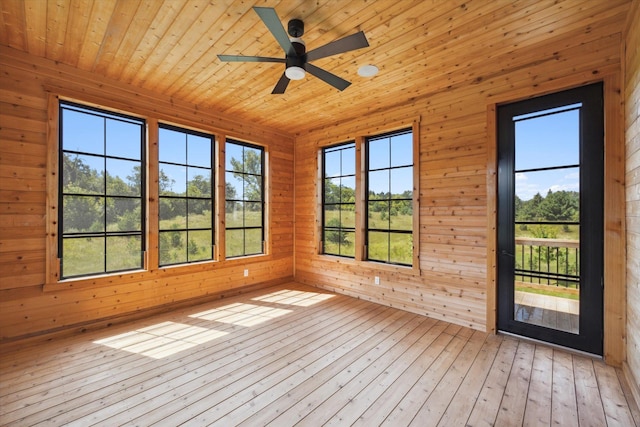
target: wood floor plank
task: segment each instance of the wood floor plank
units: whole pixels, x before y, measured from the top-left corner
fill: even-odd
[[[606,420],[595,374],[592,360],[581,356],[573,356],[574,372],[574,378],[578,411],[578,419],[580,427],[589,426],[606,426]]]
[[[553,350],[548,347],[540,345],[536,345],[535,349],[531,375],[531,381],[529,387],[523,425],[528,426],[546,426],[550,425],[551,413],[552,380],[553,358]]]
[[[578,419],[574,416],[577,412],[577,405],[574,381],[572,356],[567,353],[559,350],[554,350],[553,355],[553,385],[552,396],[551,419],[552,424],[561,426],[574,427],[578,426]]]
[[[598,361],[593,363],[595,373],[602,400],[608,427],[620,426],[618,427],[631,426],[635,423],[625,398],[622,387],[615,372],[615,368]]]
[[[535,348],[533,344],[521,341],[518,345],[513,366],[510,372],[496,419],[496,425],[522,425],[523,421],[527,398],[527,394],[529,386]]]
[[[340,425],[369,426],[494,425],[633,426],[640,418],[640,412],[621,371],[605,365],[601,361],[509,337],[488,334],[415,314],[295,283],[288,283],[103,329],[33,345],[5,347],[0,357],[0,425],[10,427],[63,425],[68,426],[160,425],[240,425],[245,426]]]

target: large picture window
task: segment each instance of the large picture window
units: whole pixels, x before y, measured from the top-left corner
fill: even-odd
[[[355,195],[356,187],[355,170],[356,166],[355,157],[356,148],[354,142],[325,148],[322,152],[323,174],[323,204],[322,213],[323,217],[322,238],[324,254],[344,256],[353,258],[355,254],[355,208],[356,204]]]
[[[59,106],[59,177],[59,228],[58,251],[61,261],[61,278],[67,278],[143,268],[144,240],[144,161],[145,120],[67,102],[61,102]]]
[[[366,201],[365,208],[367,259],[372,261],[411,266],[413,261],[413,137],[411,129],[366,138]]]
[[[213,159],[213,136],[166,125],[160,125],[159,133],[159,266],[193,262],[213,259],[213,175],[212,171]]]
[[[264,253],[264,171],[265,163],[264,148],[232,140],[227,140],[225,146],[225,243],[226,258],[237,257]]]

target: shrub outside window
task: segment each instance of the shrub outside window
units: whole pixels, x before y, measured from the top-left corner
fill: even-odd
[[[323,174],[323,207],[322,248],[324,254],[336,255],[355,258],[355,186],[356,182],[355,175],[355,142],[324,148],[322,152]]]
[[[159,265],[163,266],[209,260],[213,259],[213,221],[214,215],[213,190],[213,139],[211,135],[166,125],[160,125],[159,132]]]
[[[58,251],[61,261],[61,278],[69,278],[143,268],[144,241],[144,161],[145,121],[141,119],[68,102],[60,102],[59,107],[59,207],[59,228]]]
[[[249,144],[232,140],[227,140],[225,146],[225,250],[227,258],[261,254],[264,253],[264,177],[265,157],[263,148]]]
[[[365,218],[366,226],[367,259],[371,261],[411,266],[413,262],[413,137],[411,129],[366,138],[366,214]]]

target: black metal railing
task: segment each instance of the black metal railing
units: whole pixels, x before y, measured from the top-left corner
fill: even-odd
[[[515,242],[515,270],[516,280],[527,283],[531,283],[575,288],[579,288],[580,254],[580,244],[578,240],[551,239],[542,238],[516,237]]]

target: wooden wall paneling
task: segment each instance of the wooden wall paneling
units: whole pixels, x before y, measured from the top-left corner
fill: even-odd
[[[626,358],[623,370],[637,402],[640,402],[640,41],[640,0],[634,0],[629,12],[624,31],[623,58],[624,79],[625,131],[625,164],[626,236]]]

